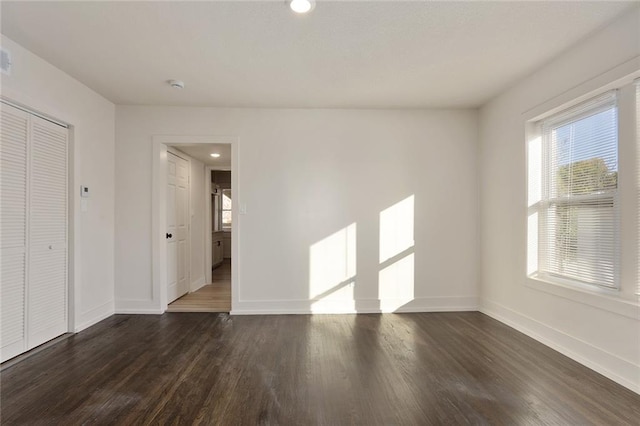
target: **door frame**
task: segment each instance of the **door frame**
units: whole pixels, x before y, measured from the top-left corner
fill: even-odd
[[[177,146],[189,144],[230,144],[232,153],[231,165],[232,177],[232,185],[239,200],[241,194],[238,183],[239,177],[238,138],[234,136],[220,136],[212,135],[208,136],[180,135],[153,135],[152,141],[151,235],[152,253],[152,301],[158,308],[160,313],[164,313],[167,308],[167,284],[166,255],[167,247],[166,238],[164,238],[166,223],[167,152],[169,146]],[[232,229],[232,267],[231,290],[231,312],[237,304],[239,292],[239,238],[240,232],[239,209],[233,209],[232,218],[234,225]],[[208,237],[205,235],[205,242],[211,244],[210,223]],[[204,264],[211,266],[211,259]],[[210,185],[205,182],[205,188]],[[205,222],[205,232],[208,227]],[[206,256],[207,250],[203,248]]]

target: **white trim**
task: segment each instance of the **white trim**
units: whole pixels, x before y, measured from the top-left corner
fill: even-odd
[[[3,364],[15,357],[22,354],[30,352],[25,348],[27,348],[26,343],[26,337],[12,344],[5,346],[0,349],[0,358]]]
[[[522,113],[522,117],[525,122],[534,121],[539,121],[564,109],[569,108],[591,98],[607,91],[615,89],[632,82],[635,78],[640,77],[640,56],[636,56],[628,61],[613,68],[570,89]]]
[[[68,129],[69,125],[47,115],[38,113],[27,107],[22,106],[18,103],[13,102],[3,98],[0,101],[0,102],[13,107],[27,113],[43,119],[57,125]]]
[[[115,313],[115,300],[111,300],[87,311],[80,315],[80,325],[76,325],[74,329],[76,333],[85,329],[111,316]]]
[[[211,166],[205,165],[204,189],[205,193],[204,196],[205,204],[205,224],[204,228],[205,232],[204,247],[204,252],[205,260],[204,258],[205,274],[205,283],[212,283],[212,225],[211,196]]]
[[[480,305],[480,312],[485,314],[513,328],[576,361],[635,392],[640,394],[640,366],[626,360],[584,341],[571,336],[557,329],[489,300],[482,299]],[[632,378],[636,378],[635,383]]]
[[[190,283],[190,292],[194,292],[203,287],[206,283],[205,277],[201,275],[201,277]]]
[[[132,309],[124,308],[118,308],[115,313],[116,315],[120,314],[137,315],[161,315],[165,312],[159,309],[150,308],[146,309],[138,309],[130,308]]]
[[[557,282],[547,282],[538,278],[528,277],[525,282],[525,286],[540,291],[555,295],[572,301],[591,306],[616,314],[637,320],[640,312],[640,304],[636,301],[619,298],[619,292],[616,290],[584,285],[580,286],[573,284],[564,284]]]
[[[152,299],[127,299],[125,300],[115,300],[115,314],[124,313],[131,314],[135,314],[139,313],[142,314],[151,313],[162,314],[163,312],[156,305]]]
[[[438,297],[416,298],[408,302],[404,301],[397,301],[398,308],[394,310],[386,310],[380,309],[380,299],[362,299],[339,301],[334,302],[328,310],[326,304],[314,307],[315,300],[271,300],[241,301],[236,303],[232,308],[231,315],[266,315],[289,314],[345,314],[368,313],[383,313],[438,312],[478,311],[478,298],[474,296],[466,297]],[[384,302],[396,302],[387,300]]]
[[[67,308],[68,332],[72,332],[77,329],[77,322],[80,316],[76,308],[81,306],[80,293],[75,286],[76,278],[80,276],[75,271],[75,263],[79,261],[80,253],[75,248],[80,246],[79,241],[76,246],[76,235],[78,227],[74,223],[80,223],[76,202],[80,208],[79,186],[76,186],[75,133],[75,126],[68,126],[67,151],[68,149],[67,180],[67,189],[68,193],[67,208]]]
[[[191,162],[192,157],[173,146],[167,146],[167,151],[176,156],[186,161],[190,164]],[[189,179],[190,177],[190,172],[189,174]]]
[[[152,195],[151,223],[152,243],[152,298],[151,303],[153,312],[144,312],[134,308],[132,312],[127,309],[118,309],[118,312],[126,313],[158,313],[162,313],[167,310],[166,271],[166,240],[163,238],[166,220],[166,182],[167,146],[171,145],[178,146],[184,144],[230,144],[232,151],[232,187],[236,189],[236,197],[240,200],[241,194],[238,184],[239,165],[238,150],[238,138],[233,136],[153,135],[152,140]],[[239,209],[234,209],[233,213],[232,246],[232,299],[231,304],[232,308],[238,302],[239,286],[239,234],[240,230]]]

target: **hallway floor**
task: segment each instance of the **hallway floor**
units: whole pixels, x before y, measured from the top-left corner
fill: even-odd
[[[213,270],[212,279],[214,283],[206,285],[194,292],[183,296],[168,305],[167,312],[230,312],[231,304],[231,259],[225,259],[222,264]]]

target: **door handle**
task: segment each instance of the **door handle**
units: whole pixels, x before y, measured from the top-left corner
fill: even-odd
[[[170,233],[166,233],[166,238],[168,239],[172,238],[172,234]]]

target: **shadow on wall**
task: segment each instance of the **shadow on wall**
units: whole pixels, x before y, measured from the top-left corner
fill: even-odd
[[[353,223],[346,227],[311,245],[309,251],[309,296],[311,300],[311,313],[342,313],[357,312],[361,309],[367,312],[394,312],[414,300],[414,194],[379,212],[379,250],[377,288],[377,298],[361,299],[356,298],[358,284],[356,259],[357,249],[356,244],[357,224]]]

